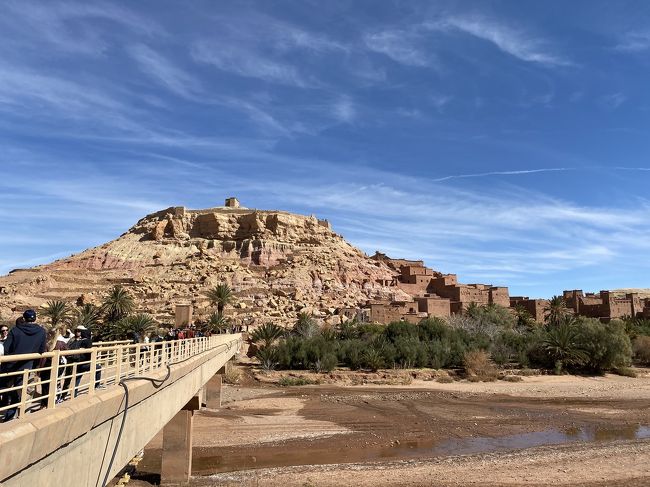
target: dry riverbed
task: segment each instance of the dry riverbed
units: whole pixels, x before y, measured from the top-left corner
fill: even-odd
[[[546,376],[524,377],[522,382],[469,383],[464,381],[445,383],[414,378],[409,385],[365,385],[357,386],[330,384],[282,388],[272,384],[252,384],[245,386],[225,386],[222,410],[202,411],[195,416],[193,486],[252,485],[360,485],[534,485],[633,486],[650,485],[650,378],[646,370],[637,379],[610,375],[604,377]],[[159,434],[147,448],[140,472],[157,472],[159,467],[161,439]]]

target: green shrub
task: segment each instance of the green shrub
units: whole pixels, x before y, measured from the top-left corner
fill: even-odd
[[[335,354],[329,352],[323,354],[316,359],[312,363],[312,367],[316,372],[323,373],[328,373],[332,371],[338,364],[338,360]]]
[[[364,352],[362,356],[362,364],[364,368],[367,368],[374,372],[380,368],[384,366],[384,359],[381,353],[377,350],[372,348],[367,348]]]
[[[314,318],[310,315],[306,313],[300,312],[298,318],[294,326],[292,331],[297,335],[302,338],[307,339],[313,338],[319,335],[321,331],[320,327]]]
[[[637,336],[634,341],[633,347],[635,359],[642,365],[650,365],[650,336]]]
[[[398,337],[393,344],[395,348],[395,363],[402,368],[424,367],[428,362],[427,358],[426,347],[415,337]]]
[[[292,386],[315,385],[320,384],[320,381],[306,378],[302,377],[290,377],[284,376],[286,377],[281,377],[278,381],[278,385],[285,387]]]
[[[339,325],[338,334],[338,339],[343,341],[348,340],[352,340],[360,338],[361,333],[359,327],[359,323],[355,320],[349,320],[344,322]]]
[[[637,374],[635,370],[630,367],[620,367],[619,368],[615,368],[612,372],[618,375],[632,378],[636,378]]]
[[[606,325],[594,319],[579,319],[578,324],[578,344],[587,356],[582,367],[586,370],[598,373],[615,368],[628,366],[631,362],[632,350],[630,340],[622,327],[616,324]]]
[[[363,355],[369,347],[369,344],[359,339],[351,339],[347,340],[342,340],[339,349],[339,361],[353,370],[359,370],[363,365]]]
[[[261,366],[263,369],[268,371],[273,370],[277,367],[279,360],[278,348],[274,346],[270,346],[270,347],[259,349],[256,354],[256,358],[260,361]]]
[[[385,328],[383,334],[388,341],[395,343],[399,339],[418,339],[418,326],[405,321],[391,322]]]

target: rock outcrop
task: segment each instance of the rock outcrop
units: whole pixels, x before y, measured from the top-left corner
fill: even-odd
[[[341,319],[340,310],[365,304],[368,300],[395,297],[396,290],[378,284],[392,279],[397,271],[380,260],[369,258],[334,232],[326,220],[279,211],[256,210],[237,207],[219,207],[203,210],[189,210],[182,207],[172,207],[145,217],[119,238],[103,245],[52,263],[31,269],[17,270],[0,279],[0,318],[6,319],[27,306],[39,306],[49,299],[65,299],[75,303],[82,295],[85,302],[98,302],[109,287],[117,283],[128,287],[136,298],[141,311],[150,313],[162,321],[171,321],[174,302],[191,300],[200,316],[208,312],[207,290],[219,283],[226,282],[235,290],[238,305],[228,310],[235,319],[255,324],[271,321],[284,325],[291,324],[300,311],[311,313],[333,324]]]

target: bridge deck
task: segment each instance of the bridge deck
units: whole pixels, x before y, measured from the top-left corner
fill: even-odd
[[[166,424],[237,351],[241,342],[241,334],[234,334],[148,344],[110,345],[87,350],[28,355],[0,357],[1,362],[49,359],[51,363],[31,371],[19,371],[0,375],[0,380],[11,386],[0,389],[1,394],[20,394],[19,401],[10,407],[17,406],[20,418],[0,425],[0,458],[9,460],[0,463],[0,480],[2,486],[25,485],[102,485],[103,477],[115,475]],[[62,365],[60,358],[81,353],[91,354],[89,360]],[[88,377],[75,389],[80,395],[74,398],[75,380],[84,374]],[[128,389],[128,409],[125,415],[125,389],[117,383],[125,384]],[[116,438],[123,422],[124,432],[119,445]],[[115,451],[115,463],[107,474],[108,464]],[[36,370],[40,376],[29,384],[30,377]],[[90,371],[99,370],[102,376],[93,378]],[[33,394],[32,389],[46,391],[45,395]],[[18,377],[24,379],[20,385],[13,385]],[[69,398],[57,403],[66,391]],[[69,475],[74,472],[73,484]]]

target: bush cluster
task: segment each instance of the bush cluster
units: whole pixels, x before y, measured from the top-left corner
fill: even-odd
[[[423,320],[417,325],[401,321],[386,325],[368,324],[349,321],[336,328],[321,329],[310,316],[301,315],[291,331],[274,325],[265,325],[253,334],[253,341],[257,348],[256,356],[265,369],[311,370],[326,373],[338,366],[374,371],[381,368],[464,368],[468,376],[489,380],[496,376],[495,364],[501,366],[511,364],[524,368],[534,367],[564,372],[600,373],[629,366],[633,355],[629,324],[620,320],[605,324],[596,319],[568,316],[556,316],[546,325],[536,324],[499,306],[472,306],[465,314],[453,316],[445,320],[437,318]],[[641,361],[650,360],[650,339],[636,338],[634,351]],[[635,334],[650,327],[635,326]]]

